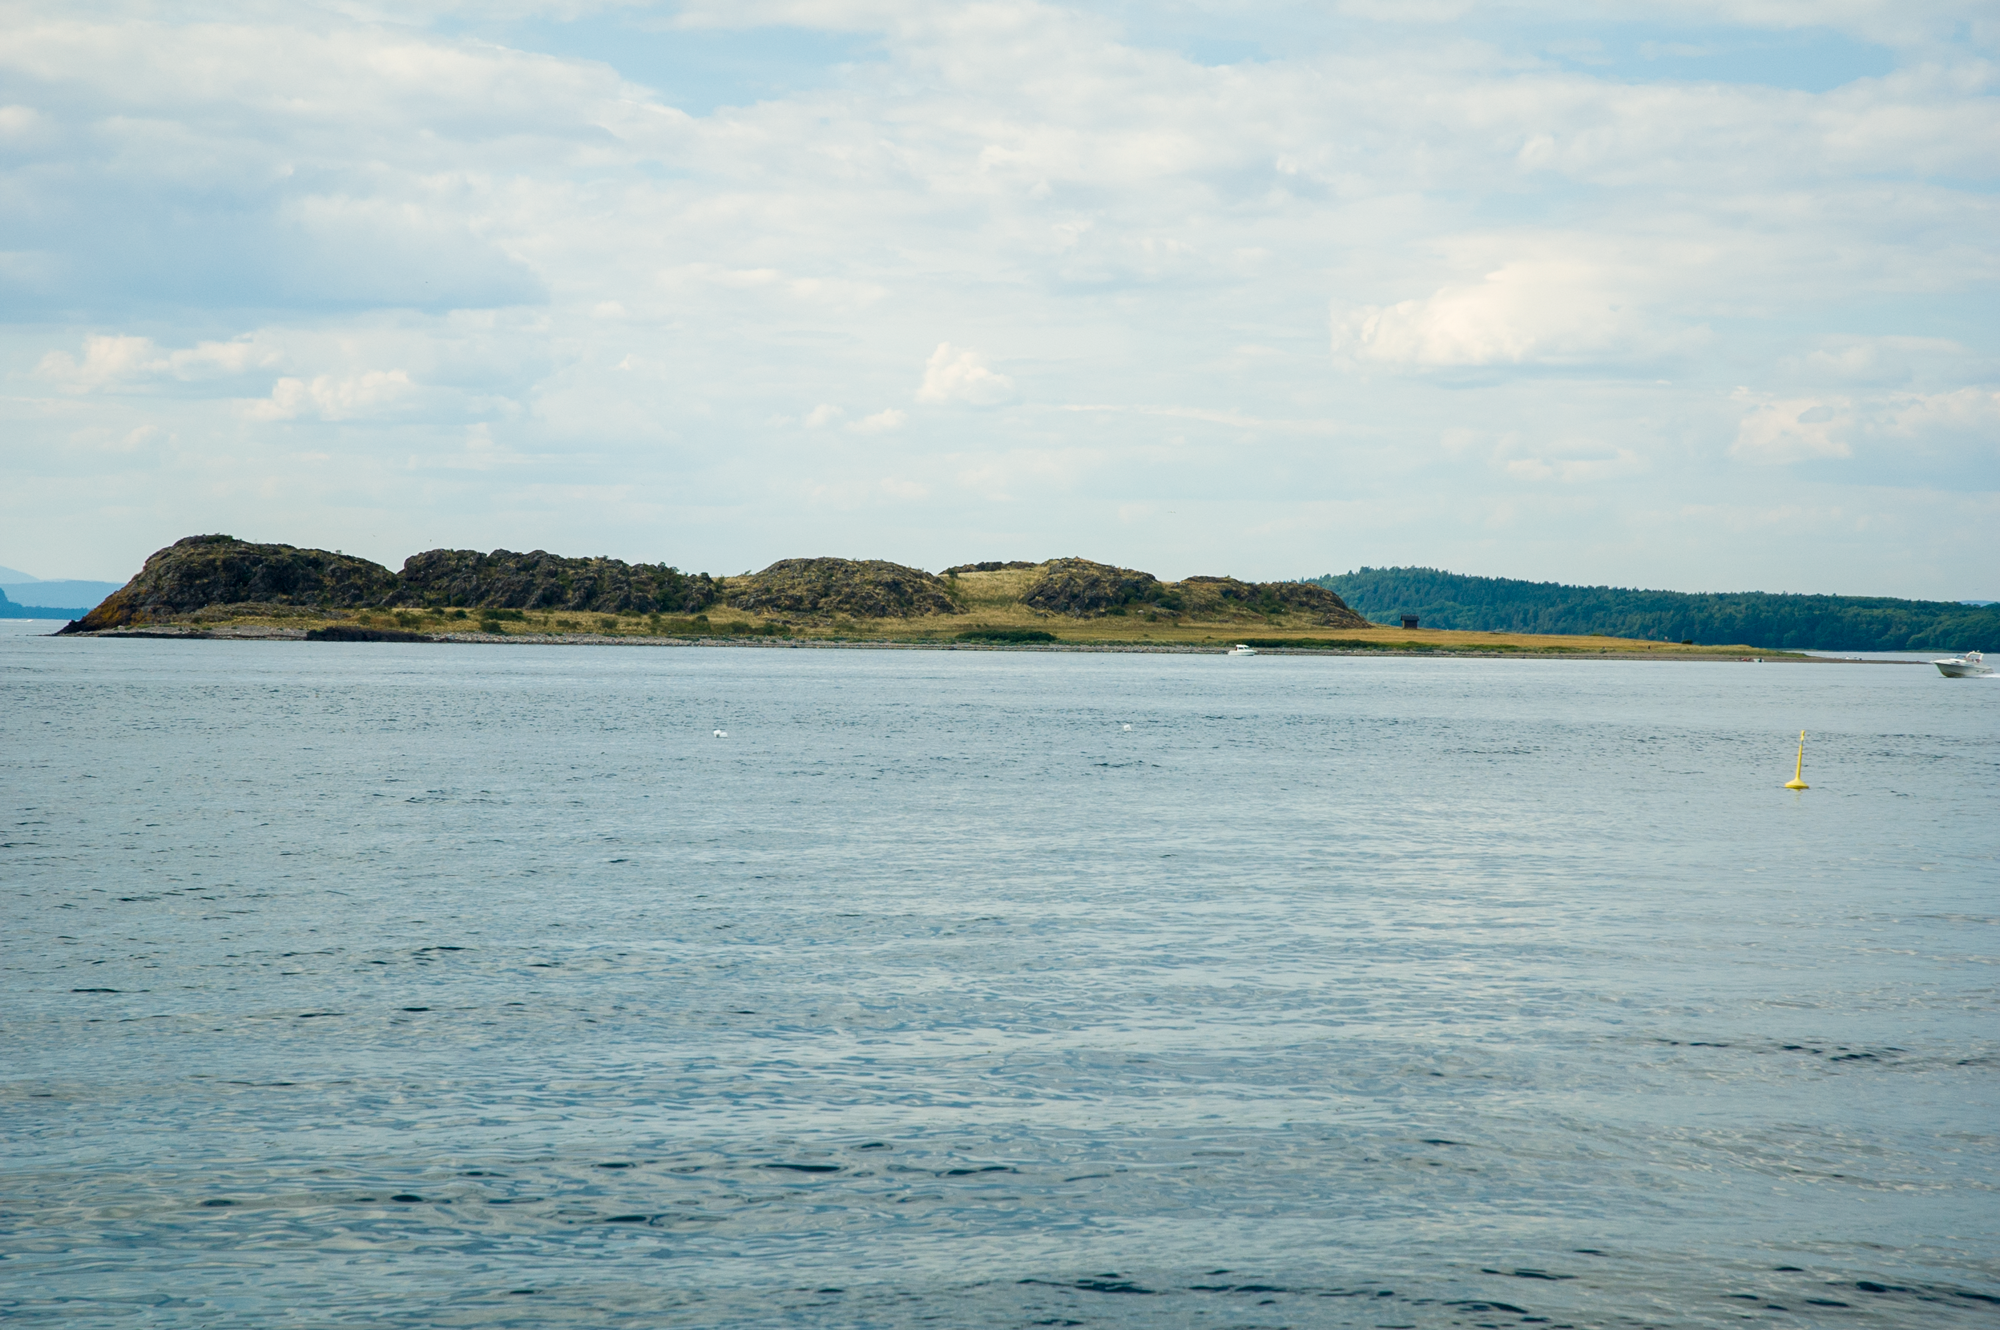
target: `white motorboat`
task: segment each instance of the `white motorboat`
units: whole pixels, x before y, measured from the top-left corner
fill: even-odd
[[[1255,656],[1260,653],[1252,646],[1245,644],[1236,644],[1226,653],[1231,656]]]
[[[1945,677],[1955,678],[1989,676],[1995,673],[1993,668],[1985,664],[1981,652],[1967,651],[1958,657],[1939,659],[1932,662]]]

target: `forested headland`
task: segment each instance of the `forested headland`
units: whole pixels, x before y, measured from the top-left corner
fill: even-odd
[[[1589,586],[1463,575],[1425,567],[1366,568],[1306,580],[1337,593],[1350,607],[1375,623],[1394,623],[1403,615],[1419,615],[1423,628],[1539,634],[1592,635],[1701,644],[1738,643],[1769,650],[1873,651],[1952,651],[2000,647],[2000,606],[1874,597],[1747,592],[1696,593]]]

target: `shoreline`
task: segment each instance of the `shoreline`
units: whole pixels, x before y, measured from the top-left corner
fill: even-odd
[[[867,650],[1131,654],[1228,655],[1229,646],[1185,643],[1054,642],[1022,643],[721,637],[662,637],[598,634],[492,634],[466,632],[422,635],[416,640],[390,640],[391,645],[461,644],[482,645],[665,647],[714,647],[806,650]],[[1259,656],[1431,659],[1616,660],[1663,662],[1864,665],[1911,665],[1924,661],[1862,660],[1779,652],[1762,655],[1678,650],[1671,653],[1554,648],[1503,650],[1442,647],[1432,650],[1325,648],[1258,647]],[[226,625],[210,628],[164,626],[120,628],[73,636],[69,640],[128,638],[160,640],[305,642],[307,630],[256,625]]]

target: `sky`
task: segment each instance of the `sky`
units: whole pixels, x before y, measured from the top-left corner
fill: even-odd
[[[877,557],[918,565],[1079,555],[1156,572],[1271,579],[1396,564],[1591,584],[1946,597],[2000,596],[2000,9],[1987,0],[1631,0],[1615,8],[1573,0],[1163,0],[1085,4],[792,0],[637,2],[0,1],[0,562],[45,577],[126,579],[151,551],[195,532],[339,549],[390,565],[429,547],[544,549],[735,573],[793,556]]]

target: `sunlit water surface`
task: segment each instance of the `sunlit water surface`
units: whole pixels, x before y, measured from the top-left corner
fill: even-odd
[[[1990,1325],[2000,1318],[2000,815],[2000,687],[1911,666],[1396,660],[681,648],[565,648],[54,640],[0,635],[5,972],[0,972],[0,1317],[67,1326],[903,1326]],[[1782,790],[1804,727],[1810,792]]]

